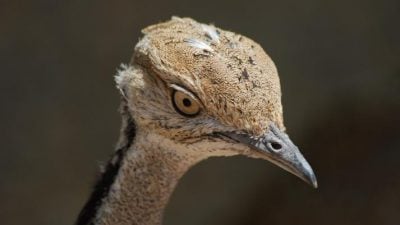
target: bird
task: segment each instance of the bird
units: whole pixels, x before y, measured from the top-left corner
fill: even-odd
[[[120,110],[122,121],[119,139],[114,152],[105,166],[95,185],[92,193],[77,218],[75,225],[162,225],[163,213],[171,195],[179,180],[192,166],[203,160],[212,157],[240,155],[266,160],[297,176],[317,188],[317,179],[311,167],[295,144],[290,140],[283,122],[280,81],[275,64],[260,45],[246,36],[222,29],[210,24],[201,23],[189,18],[172,17],[170,20],[149,26],[142,30],[143,35],[134,48],[133,55],[128,64],[122,64],[115,76],[116,85],[121,97]]]

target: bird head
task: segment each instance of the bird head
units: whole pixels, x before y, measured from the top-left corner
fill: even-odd
[[[213,156],[227,156],[239,154],[267,160],[290,172],[317,188],[317,183],[313,170],[285,132],[283,121],[280,84],[277,70],[273,62],[259,44],[244,36],[209,25],[199,23],[191,19],[173,17],[172,20],[148,27],[143,30],[144,35],[136,46],[130,65],[122,68],[116,77],[117,86],[128,103],[128,107],[139,131],[156,133],[161,137],[172,141],[183,148],[186,153],[206,158]]]

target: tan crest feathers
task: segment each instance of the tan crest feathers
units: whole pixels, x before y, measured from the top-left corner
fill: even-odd
[[[278,74],[274,63],[261,47],[255,42],[247,37],[206,24],[199,23],[192,19],[174,17],[172,20],[151,26],[143,30],[145,35],[135,48],[134,58],[132,64],[140,65],[149,71],[157,74],[160,79],[167,83],[175,83],[182,84],[199,93],[196,93],[205,105],[207,113],[228,125],[251,132],[257,135],[265,131],[271,121],[276,123],[279,127],[283,127],[281,100],[281,93]]]

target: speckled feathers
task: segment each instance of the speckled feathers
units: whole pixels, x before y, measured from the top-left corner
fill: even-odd
[[[129,65],[123,65],[115,78],[123,98],[121,110],[123,121],[119,146],[123,149],[116,159],[110,162],[113,182],[108,182],[108,175],[98,183],[108,183],[107,190],[100,185],[101,200],[95,193],[96,205],[89,207],[90,217],[84,217],[84,221],[76,224],[115,225],[161,225],[163,211],[173,190],[181,176],[195,164],[210,157],[223,156],[242,155],[269,160],[279,165],[279,153],[265,150],[274,127],[284,129],[282,114],[281,93],[278,75],[274,63],[258,44],[246,37],[208,25],[199,23],[191,19],[174,17],[169,21],[151,26],[143,30],[144,35],[135,47],[133,56]],[[181,92],[201,109],[192,116],[185,115],[177,109],[174,95],[177,91]],[[231,134],[246,137],[248,141],[240,141]],[[283,135],[279,136],[285,140],[289,137],[282,131]],[[274,139],[277,145],[291,142],[278,142]],[[278,137],[276,129],[273,137]]]
[[[213,26],[202,24],[188,18],[178,18],[174,17],[171,21],[150,26],[143,30],[144,36],[136,46],[131,64],[140,66],[150,73],[154,74],[167,84],[174,84],[182,86],[195,94],[202,103],[206,114],[228,126],[258,135],[266,131],[270,122],[276,123],[279,127],[284,128],[282,114],[281,93],[278,74],[274,63],[259,45],[247,37],[217,28]]]

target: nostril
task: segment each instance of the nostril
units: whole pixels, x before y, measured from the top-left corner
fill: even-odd
[[[271,142],[271,147],[275,150],[279,150],[283,147],[282,146],[280,143],[276,142]]]

